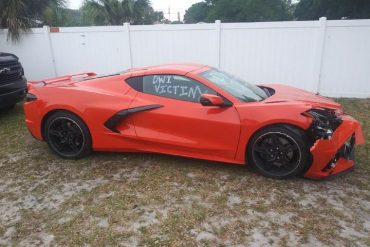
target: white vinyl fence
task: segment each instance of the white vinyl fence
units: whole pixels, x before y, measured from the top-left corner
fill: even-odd
[[[325,17],[317,21],[267,22],[253,23],[224,23],[217,22],[209,24],[160,25],[137,26],[126,24],[119,26],[93,27],[68,27],[56,29],[47,27],[36,29],[24,35],[19,43],[14,44],[6,39],[7,30],[0,30],[0,51],[14,53],[19,56],[24,66],[28,79],[42,79],[71,73],[93,71],[101,74],[117,72],[132,67],[140,67],[166,63],[187,62],[208,64],[222,69],[254,83],[279,83],[291,85],[327,96],[340,97],[370,97],[370,20],[347,20],[327,21]]]

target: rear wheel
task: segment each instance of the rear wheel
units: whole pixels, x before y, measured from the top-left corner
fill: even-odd
[[[295,176],[303,172],[309,164],[310,160],[309,148],[303,132],[296,128],[288,126],[270,126],[256,133],[252,138],[249,144],[247,154],[249,163],[256,167],[259,172],[264,175],[269,177],[282,179]]]
[[[86,125],[80,118],[73,114],[64,111],[60,111],[53,114],[47,119],[44,130],[44,137],[52,151],[58,155],[63,158],[70,159],[77,159],[81,158],[85,156],[91,152],[91,138],[90,133]]]

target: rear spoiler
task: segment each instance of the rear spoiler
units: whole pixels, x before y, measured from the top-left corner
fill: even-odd
[[[68,81],[76,77],[82,78],[94,76],[98,75],[94,72],[85,72],[81,73],[78,73],[64,76],[58,77],[53,78],[40,81],[28,81],[28,90],[33,87],[33,88],[42,87],[46,85],[58,82],[64,81]]]

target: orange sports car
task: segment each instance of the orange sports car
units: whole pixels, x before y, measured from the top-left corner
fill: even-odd
[[[24,107],[27,127],[35,138],[46,141],[52,151],[63,158],[77,159],[95,151],[152,152],[175,155],[245,165],[252,165],[263,175],[275,178],[286,178],[301,174],[310,178],[320,179],[351,170],[354,166],[354,145],[363,143],[364,139],[359,122],[343,112],[341,106],[332,100],[293,87],[275,84],[269,85],[253,85],[220,70],[208,66],[191,64],[171,64],[131,70],[111,75],[98,76],[94,73],[83,73],[39,81],[28,81],[28,92]]]

